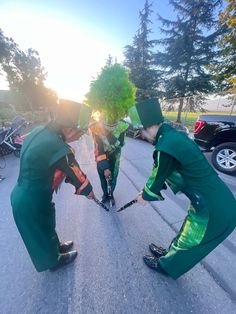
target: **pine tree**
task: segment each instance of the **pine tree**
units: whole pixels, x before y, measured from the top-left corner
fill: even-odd
[[[156,53],[156,64],[160,67],[163,72],[163,86],[166,98],[180,98],[178,113],[177,122],[181,122],[181,114],[184,104],[184,97],[206,93],[213,91],[214,85],[212,82],[212,76],[206,68],[217,54],[214,48],[216,44],[216,39],[219,34],[214,28],[216,22],[214,18],[215,9],[220,5],[221,0],[171,0],[169,2],[177,13],[176,21],[172,21],[162,18],[159,14],[159,18],[162,23],[161,33],[165,34],[165,38],[159,40],[158,43],[164,46],[164,51]]]
[[[146,0],[143,10],[139,12],[140,23],[140,27],[138,30],[136,35],[134,36],[132,45],[125,46],[124,51],[125,59],[124,64],[130,71],[130,79],[135,85],[137,89],[136,98],[138,101],[152,97],[157,95],[158,79],[158,74],[155,68],[154,61],[153,47],[155,46],[155,40],[150,40],[149,37],[151,33],[149,26],[151,23],[150,16],[152,13],[151,9],[152,5],[148,0]]]
[[[231,91],[235,93],[236,89],[236,4],[235,0],[227,0],[227,5],[224,11],[220,13],[219,24],[219,29],[223,29],[219,42],[220,52],[221,59],[215,64],[211,67],[218,83],[220,87],[220,90],[227,91]]]

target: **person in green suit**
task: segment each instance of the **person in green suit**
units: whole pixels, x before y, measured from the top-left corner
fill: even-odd
[[[92,133],[94,144],[94,148],[95,160],[97,164],[97,170],[100,179],[102,191],[103,191],[102,202],[105,203],[110,201],[112,206],[115,204],[115,201],[113,193],[116,186],[119,169],[121,153],[121,150],[124,144],[125,134],[128,128],[129,124],[123,120],[120,120],[116,123],[112,125],[103,120],[102,122],[99,122],[93,125],[90,129]],[[110,195],[108,195],[108,183],[111,188]]]
[[[38,272],[44,271],[48,269],[52,271],[72,262],[77,257],[77,250],[71,250],[73,244],[72,240],[61,244],[58,238],[55,228],[55,207],[52,201],[53,192],[58,190],[59,186],[64,179],[74,185],[76,195],[83,195],[90,199],[95,198],[90,182],[79,166],[76,160],[72,149],[68,143],[77,140],[84,134],[78,126],[78,122],[81,108],[81,104],[71,101],[65,100],[61,100],[57,107],[55,122],[54,120],[44,126],[36,127],[26,138],[23,144],[21,153],[19,174],[17,182],[11,194],[11,201],[15,223],[19,231],[33,263]]]
[[[185,194],[190,201],[190,204],[187,215],[179,232],[173,240],[168,248],[164,249],[152,243],[148,246],[154,256],[146,255],[143,258],[146,265],[155,270],[176,279],[192,268],[221,243],[234,229],[236,225],[236,201],[234,196],[215,171],[210,165],[196,143],[188,137],[185,133],[177,131],[164,121],[159,103],[157,99],[151,99],[141,102],[135,105],[136,114],[144,128],[142,132],[145,137],[154,144],[154,151],[153,155],[154,163],[152,172],[142,191],[138,195],[137,199],[140,204],[145,204],[146,201],[153,201],[164,200],[160,192],[166,182],[174,193],[181,192]]]

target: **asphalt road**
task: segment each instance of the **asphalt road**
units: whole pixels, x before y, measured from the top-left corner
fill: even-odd
[[[149,203],[145,206],[134,205],[121,213],[116,213],[115,208],[108,213],[84,197],[75,196],[73,187],[67,184],[63,185],[55,198],[57,213],[57,230],[61,240],[74,240],[75,246],[79,253],[75,263],[53,273],[49,272],[37,273],[33,267],[13,220],[9,199],[10,192],[17,178],[19,162],[14,156],[7,156],[6,161],[6,168],[0,171],[6,178],[0,185],[0,310],[0,314],[33,314],[37,313],[50,314],[91,314],[96,313],[108,314],[117,313],[121,314],[172,313],[221,313],[236,313],[236,231],[199,264],[176,281],[155,272],[144,265],[142,259],[143,254],[148,253],[148,244],[152,242],[166,247],[180,227],[186,214],[188,200],[182,195],[175,196],[169,191],[165,192],[165,201]],[[122,153],[121,169],[115,194],[117,208],[135,197],[146,181],[152,165],[152,146],[145,142],[128,138]],[[75,146],[80,166],[87,174],[98,197],[102,195],[93,155],[93,146],[90,138],[85,136]],[[221,176],[236,196],[236,177]]]

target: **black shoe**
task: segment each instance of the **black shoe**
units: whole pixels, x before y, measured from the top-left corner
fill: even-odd
[[[113,195],[112,194],[109,198],[110,205],[113,206],[115,205],[115,200]]]
[[[159,262],[159,259],[155,257],[147,255],[145,255],[144,257],[143,255],[143,260],[147,266],[155,270],[156,271],[168,276],[168,275],[165,271],[161,266]]]
[[[67,241],[63,243],[60,243],[59,250],[60,253],[65,253],[69,252],[69,251],[73,246],[73,241]]]
[[[109,198],[110,197],[106,194],[103,194],[101,201],[104,205],[106,202],[108,202]]]
[[[161,247],[156,246],[155,244],[151,243],[149,246],[150,251],[158,258],[167,254],[167,250]]]
[[[55,271],[62,267],[63,267],[70,263],[74,261],[74,260],[77,256],[77,254],[78,254],[76,250],[74,250],[64,254],[60,254],[59,257],[58,262],[54,267],[50,268],[50,271]]]

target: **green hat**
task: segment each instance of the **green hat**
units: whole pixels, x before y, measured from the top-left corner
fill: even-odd
[[[55,118],[58,124],[65,127],[72,127],[84,129],[87,128],[89,123],[92,109],[88,106],[80,103],[65,99],[60,99],[56,109]]]
[[[145,128],[155,125],[156,125],[164,121],[164,120],[161,109],[158,99],[147,99],[136,104],[130,109],[128,113],[131,119],[133,126],[138,128],[139,127],[143,126]]]

